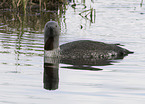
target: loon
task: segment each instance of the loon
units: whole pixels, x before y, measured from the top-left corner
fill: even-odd
[[[101,42],[94,41],[88,40],[80,40],[67,43],[59,46],[59,42],[60,28],[57,22],[53,21],[50,21],[45,24],[44,33],[44,55],[47,57],[53,57],[63,59],[97,59],[105,59],[107,60],[112,59],[116,59],[121,58],[128,55],[129,54],[134,53],[130,51],[119,46],[119,44],[109,44]]]

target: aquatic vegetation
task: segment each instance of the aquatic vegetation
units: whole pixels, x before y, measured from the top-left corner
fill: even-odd
[[[84,18],[88,20],[90,20],[91,23],[95,22],[96,13],[95,9],[91,8],[86,10],[85,10],[78,14],[83,18]],[[88,14],[90,17],[91,18],[88,18]],[[86,15],[83,15],[84,14]]]
[[[22,11],[26,12],[27,8],[31,8],[33,5],[33,9],[35,7],[36,8],[37,7],[41,10],[43,8],[47,9],[46,8],[46,5],[49,4],[53,5],[56,4],[54,5],[59,4],[66,3],[66,0],[0,0],[0,8],[6,8],[20,10],[24,10]]]
[[[89,7],[86,2],[86,0],[76,1],[78,0],[73,0],[73,4],[70,6],[73,8],[75,9],[73,10],[77,9],[77,6],[82,6],[83,7],[81,12],[79,14],[81,17],[85,19],[90,21],[90,23],[94,23],[96,18],[96,11],[92,6],[90,3]],[[94,1],[94,0],[90,0],[90,1],[93,5]]]
[[[140,6],[142,7],[143,3],[143,0],[141,0]]]
[[[63,13],[64,10],[65,12],[65,4],[61,2],[67,1],[65,0],[0,0],[0,16],[1,14],[0,21],[1,23],[6,24],[8,25],[6,29],[0,31],[5,33],[6,31],[9,32],[9,31],[18,32],[21,30],[19,29],[30,28],[27,30],[31,32],[36,31],[42,31],[45,24],[45,23],[51,19],[51,20],[55,20],[59,21],[59,18],[61,18]],[[16,28],[18,28],[14,31],[12,30]],[[46,4],[48,5],[50,6],[46,6]],[[55,2],[56,1],[58,2]],[[52,5],[49,5],[50,4]]]

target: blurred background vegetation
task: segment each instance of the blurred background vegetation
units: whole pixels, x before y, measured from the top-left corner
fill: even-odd
[[[27,27],[31,27],[29,32],[37,31],[41,31],[44,27],[45,23],[50,20],[58,21],[59,24],[61,19],[65,14],[66,8],[66,6],[71,2],[72,2],[71,7],[75,9],[76,5],[84,5],[84,10],[77,15],[79,15],[83,18],[88,20],[93,23],[95,19],[95,10],[92,8],[87,8],[85,4],[86,1],[85,0],[81,0],[81,3],[76,3],[79,1],[73,0],[0,0],[0,22],[8,25],[8,27],[14,28],[18,27],[17,30]],[[4,30],[3,31],[3,32],[9,30],[8,28]],[[92,0],[91,0],[92,2],[94,1]]]
[[[64,0],[0,0],[1,3],[0,8],[0,22],[7,25],[8,28],[4,29],[3,30],[4,33],[9,30],[11,30],[16,29],[18,33],[19,29],[25,30],[27,30],[23,28],[27,28],[29,27],[31,28],[27,29],[29,32],[40,31],[43,29],[46,22],[51,19],[52,20],[59,21],[59,19],[62,15],[62,13],[65,8],[66,3],[65,2]]]

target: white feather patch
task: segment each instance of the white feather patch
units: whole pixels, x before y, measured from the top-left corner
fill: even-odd
[[[55,58],[59,57],[59,54],[60,48],[56,48],[58,49],[48,50],[50,51],[44,50],[44,56],[47,57],[55,57]]]

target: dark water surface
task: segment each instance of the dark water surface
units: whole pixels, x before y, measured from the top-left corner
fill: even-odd
[[[41,13],[37,13],[33,12],[28,15],[14,14],[8,10],[4,10],[3,12],[0,12],[0,104],[43,104],[47,103],[60,104],[97,104],[123,104],[144,104],[145,100],[145,54],[145,6],[140,7],[140,1],[132,0],[94,0],[94,4],[89,0],[86,1],[86,9],[84,5],[82,5],[81,0],[79,0],[74,7],[73,4],[75,3],[70,3],[63,12],[59,11],[54,15],[51,11],[46,11]],[[43,45],[44,45],[43,40],[44,39],[43,32],[44,24],[51,19],[46,17],[51,17],[60,22],[61,29],[60,44],[66,43],[72,41],[82,39],[86,39],[100,41],[108,43],[119,43],[125,46],[122,46],[136,53],[134,53],[122,59],[117,60],[112,63],[114,65],[96,66],[82,66],[78,67],[71,65],[64,64],[60,63],[59,65],[54,63],[55,66],[50,70],[44,70],[45,67],[47,69],[50,64],[44,64]],[[95,23],[90,23],[90,18],[88,15],[88,19],[82,17],[78,14],[84,10],[85,10],[90,9],[90,4],[93,9],[97,10],[96,11],[96,18]],[[54,79],[51,80],[52,77],[48,76],[51,72]],[[87,69],[84,71],[84,67]],[[54,68],[56,70],[51,70]],[[52,89],[51,91],[47,89]]]

